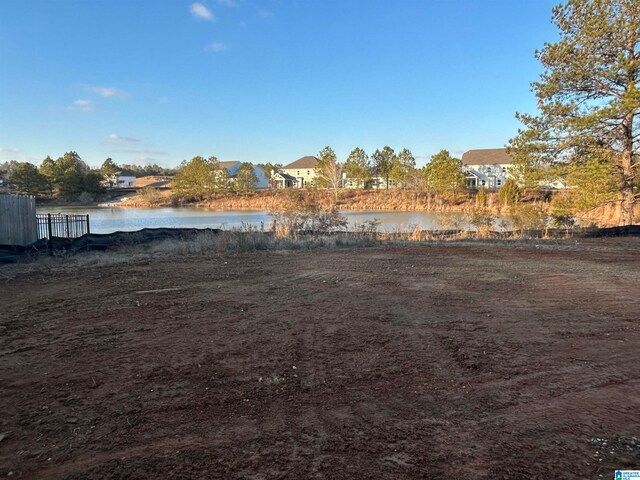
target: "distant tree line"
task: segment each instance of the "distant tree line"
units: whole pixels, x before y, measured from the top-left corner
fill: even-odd
[[[70,151],[54,160],[49,155],[41,162],[40,167],[28,162],[10,161],[0,165],[0,174],[11,192],[18,194],[34,195],[40,198],[62,198],[70,200],[74,200],[83,195],[85,200],[101,193],[103,189],[101,184],[102,176],[98,170],[90,168],[75,151]]]
[[[149,176],[173,176],[177,172],[177,168],[168,168],[162,167],[156,164],[145,165],[143,166],[132,164],[122,164],[118,166],[121,175],[126,176],[142,177]]]
[[[462,169],[461,160],[451,156],[448,151],[443,150],[432,156],[430,162],[420,168],[416,167],[415,157],[409,149],[404,148],[397,154],[393,148],[387,146],[376,150],[369,156],[363,149],[358,147],[352,150],[344,163],[338,162],[335,152],[328,145],[318,155],[319,162],[316,170],[317,176],[316,185],[321,188],[329,188],[335,191],[349,182],[351,187],[360,189],[379,188],[388,189],[392,186],[403,189],[409,189],[421,193],[450,197],[466,191],[466,177]]]
[[[93,169],[85,163],[76,151],[70,151],[54,160],[48,155],[38,166],[29,162],[8,161],[0,164],[0,180],[12,193],[34,195],[40,198],[62,198],[68,200],[76,200],[83,194],[82,200],[89,201],[104,192],[104,185],[112,187],[117,185],[118,176],[125,175],[138,177],[145,176],[169,176],[175,173],[177,169],[169,169],[154,164],[143,166],[128,164],[116,164],[111,158],[107,158],[99,169]]]

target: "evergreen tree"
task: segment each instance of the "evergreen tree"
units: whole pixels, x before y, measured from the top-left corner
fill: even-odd
[[[559,41],[546,44],[536,55],[544,69],[539,81],[531,84],[538,99],[539,115],[516,114],[526,127],[510,143],[510,149],[514,153],[520,172],[524,177],[554,162],[575,162],[578,167],[589,164],[583,160],[598,158],[600,162],[610,159],[613,163],[617,187],[617,196],[621,206],[619,224],[630,224],[633,220],[633,209],[638,197],[639,144],[640,91],[637,86],[640,76],[640,2],[636,0],[569,0],[566,4],[555,6],[552,19],[559,31]]]
[[[35,165],[27,162],[11,162],[9,168],[9,185],[11,192],[16,194],[40,196],[45,194],[49,191],[46,177],[40,173]]]
[[[100,169],[100,172],[103,177],[108,183],[110,188],[117,184],[118,176],[120,172],[119,168],[111,158],[107,158],[103,163]]]
[[[245,195],[254,192],[257,184],[259,180],[251,163],[245,162],[239,168],[233,185],[235,192]]]
[[[225,189],[227,181],[225,173],[220,166],[216,157],[212,156],[207,159],[201,156],[197,156],[188,161],[183,161],[180,166],[173,180],[173,188],[178,196],[189,199],[196,200],[204,200],[213,197],[221,192]]]
[[[355,179],[357,187],[358,188],[364,187],[365,183],[370,177],[370,165],[368,156],[363,149],[356,147],[349,155],[345,163],[344,169],[348,178]]]
[[[466,188],[466,178],[462,170],[462,164],[460,160],[451,156],[447,150],[442,150],[437,154],[433,155],[430,162],[425,166],[424,171],[430,189],[441,195],[450,196]]]
[[[413,176],[416,164],[415,159],[410,150],[405,148],[395,157],[391,172],[391,178],[402,185],[405,188]]]
[[[372,156],[373,168],[377,176],[382,177],[385,182],[387,190],[389,187],[389,182],[394,165],[396,161],[396,156],[394,151],[390,146],[385,146],[382,151],[378,150],[375,151]]]

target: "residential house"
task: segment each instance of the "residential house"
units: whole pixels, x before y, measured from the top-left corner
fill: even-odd
[[[360,189],[365,188],[366,184],[366,180],[360,180],[352,177],[348,177],[346,172],[343,172],[342,179],[343,187],[349,189]]]
[[[117,179],[115,187],[120,188],[125,188],[134,187],[135,182],[136,178],[135,176],[118,176]]]
[[[237,161],[226,161],[224,162],[219,162],[220,168],[226,169],[227,173],[227,178],[232,182],[234,181],[243,162]],[[255,174],[258,179],[258,181],[255,186],[255,188],[260,189],[269,188],[269,182],[262,167],[254,165],[252,165]]]
[[[510,171],[513,167],[513,159],[507,152],[505,148],[498,149],[484,149],[470,150],[464,153],[462,157],[462,170],[466,174],[467,184],[469,188],[477,188],[498,189],[503,186],[510,175]]]
[[[290,175],[280,171],[273,171],[271,177],[271,187],[281,189],[288,188],[294,188],[297,182],[296,178]]]
[[[283,167],[277,172],[280,178],[276,178],[274,173],[274,185],[280,188],[303,188],[312,185],[317,176],[316,168],[319,161],[315,156],[305,156]],[[284,176],[292,177],[296,181],[292,182]]]
[[[540,188],[543,190],[562,190],[570,188],[567,183],[567,181],[563,178],[555,178],[547,180],[543,180],[539,182]]]

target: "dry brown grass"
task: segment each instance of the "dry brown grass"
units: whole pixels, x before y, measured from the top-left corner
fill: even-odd
[[[80,252],[72,255],[44,256],[27,261],[2,266],[0,270],[0,281],[8,282],[20,275],[30,273],[44,274],[43,278],[55,276],[70,269],[90,268],[150,262],[160,258],[166,259],[181,256],[212,257],[258,251],[280,251],[347,248],[360,248],[383,246],[454,245],[482,244],[518,247],[535,244],[537,249],[541,245],[558,246],[562,244],[573,245],[577,242],[568,242],[555,238],[532,238],[521,232],[504,234],[495,232],[491,235],[463,230],[423,231],[417,226],[410,231],[378,232],[374,224],[360,226],[357,231],[320,234],[300,234],[290,237],[262,231],[249,226],[219,233],[205,232],[185,241],[172,239],[139,244],[117,246],[107,251],[95,252]]]
[[[456,200],[446,200],[439,198],[434,198],[413,191],[392,189],[388,190],[341,190],[337,202],[332,191],[308,189],[303,191],[312,201],[328,209],[335,208],[341,210],[406,211],[469,212],[475,207],[475,198],[464,195],[459,196]],[[266,190],[247,195],[223,195],[197,204],[197,206],[223,210],[255,210],[276,211],[286,208],[292,190]],[[155,205],[151,205],[143,198],[135,196],[120,204],[127,207],[172,206],[180,205],[180,201],[168,191],[163,191],[161,200]],[[487,198],[487,208],[497,214],[501,209],[495,193],[488,193]]]

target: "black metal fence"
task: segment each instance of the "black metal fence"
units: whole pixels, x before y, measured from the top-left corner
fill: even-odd
[[[78,238],[85,234],[90,233],[89,219],[89,215],[76,215],[54,214],[37,214],[36,216],[39,239],[51,239],[52,237],[69,238]]]

